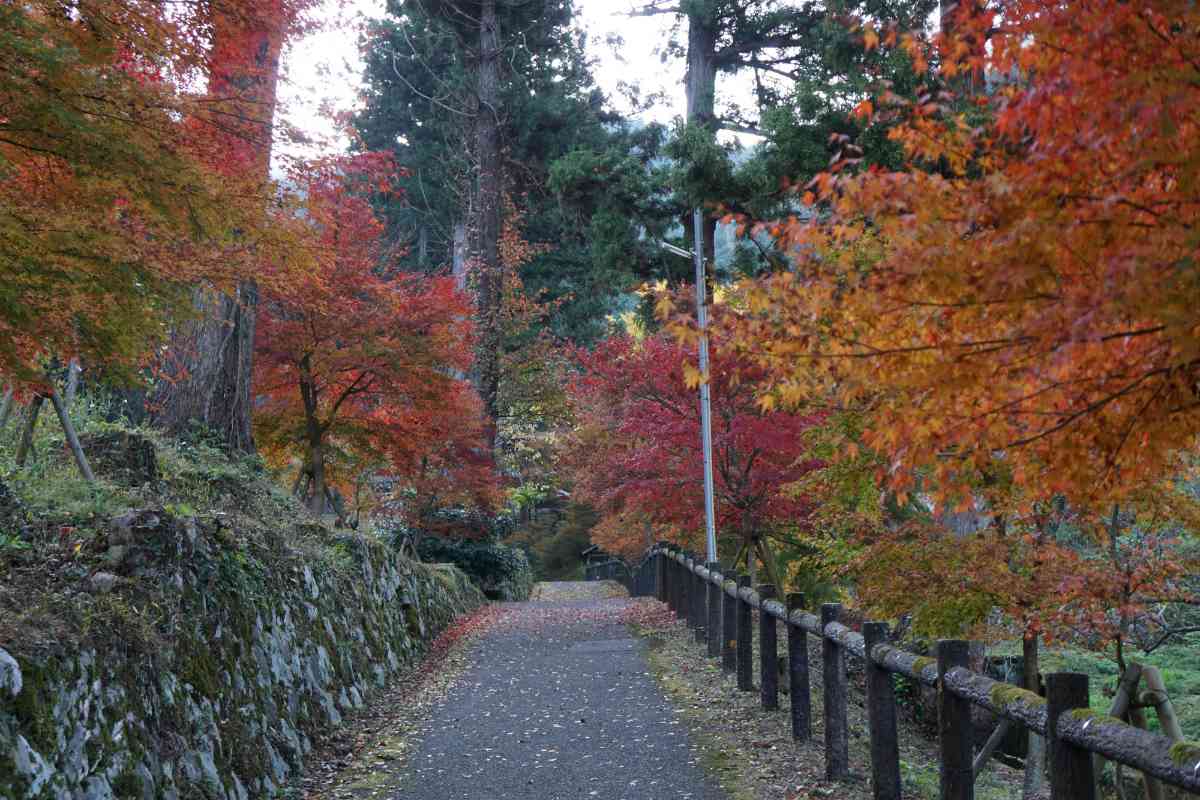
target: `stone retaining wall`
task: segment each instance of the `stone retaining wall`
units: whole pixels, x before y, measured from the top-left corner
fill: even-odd
[[[86,590],[92,628],[74,644],[0,649],[0,797],[14,800],[136,798],[236,800],[277,795],[310,749],[313,734],[336,723],[415,660],[426,642],[458,615],[480,606],[484,597],[458,569],[410,563],[374,540],[348,535],[329,546],[335,558],[307,559],[298,552],[253,556],[193,523],[160,513],[127,521],[130,541],[118,555],[127,567],[98,582],[93,574]]]

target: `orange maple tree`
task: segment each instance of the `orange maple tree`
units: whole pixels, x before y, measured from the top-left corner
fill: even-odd
[[[1043,0],[1015,0],[999,12],[970,5],[960,7],[953,32],[925,41],[918,35],[867,31],[869,44],[906,47],[919,67],[937,63],[928,91],[910,103],[882,88],[859,112],[902,118],[892,131],[911,159],[910,169],[855,172],[854,145],[843,141],[842,158],[796,198],[813,213],[757,225],[793,258],[794,269],[740,286],[747,313],[730,321],[729,347],[767,369],[772,377],[764,403],[817,404],[869,410],[863,441],[887,457],[886,479],[901,494],[917,487],[965,503],[982,481],[1009,481],[1023,504],[1060,494],[1097,509],[1181,470],[1179,454],[1194,446],[1200,427],[1200,330],[1195,321],[1197,220],[1200,216],[1200,13],[1192,4],[1091,0],[1066,6]],[[956,100],[949,88],[964,72],[987,76],[990,90]]]
[[[771,237],[790,258],[790,270],[741,283],[731,291],[741,311],[717,320],[723,351],[763,369],[762,405],[851,413],[864,424],[841,452],[871,451],[885,502],[901,507],[911,500],[927,514],[921,523],[876,527],[851,572],[865,601],[888,613],[908,612],[924,601],[959,622],[1002,607],[1025,631],[1117,646],[1180,594],[1179,553],[1159,516],[1195,520],[1173,479],[1186,473],[1200,427],[1200,338],[1192,305],[1200,212],[1200,38],[1200,13],[1188,3],[1018,0],[1001,8],[960,3],[949,31],[933,36],[862,26],[866,45],[903,48],[928,79],[927,89],[910,102],[882,87],[857,108],[860,116],[887,121],[909,158],[904,170],[859,169],[859,151],[842,136],[830,171],[794,185],[795,215],[761,222],[741,219],[747,230]],[[1070,522],[1088,543],[1063,547],[1040,521],[1048,507],[1064,500]],[[954,535],[941,523],[953,511],[980,514],[984,528]],[[1121,533],[1102,522],[1117,504],[1139,522]],[[692,324],[684,317],[674,327],[686,336]]]
[[[181,4],[134,0],[98,0],[64,9],[63,3],[35,0],[0,7],[0,238],[0,371],[10,383],[42,383],[46,357],[79,358],[114,372],[132,371],[174,314],[187,305],[190,285],[201,277],[219,285],[253,272],[258,261],[289,238],[265,220],[266,185],[213,169],[249,138],[244,100],[231,91],[214,95],[204,91],[208,83],[221,90],[220,53],[211,49],[214,26],[225,20],[271,17],[276,40],[310,24],[305,14],[311,0],[265,4],[231,0]]]

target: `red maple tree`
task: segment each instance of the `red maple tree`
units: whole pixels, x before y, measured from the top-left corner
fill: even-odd
[[[634,554],[645,545],[646,523],[682,542],[694,544],[704,541],[703,466],[695,352],[664,333],[639,340],[626,336],[611,337],[591,351],[576,351],[581,372],[568,389],[578,421],[570,457],[578,496],[594,503],[605,516],[593,538],[611,552]],[[806,449],[806,433],[820,422],[820,416],[761,410],[756,397],[754,368],[718,354],[711,364],[709,380],[712,404],[716,523],[726,547],[743,554],[756,549],[776,582],[780,578],[764,540],[790,526],[802,525],[813,509],[811,499],[788,488],[822,466]]]
[[[316,161],[292,177],[305,196],[304,216],[311,234],[306,254],[315,264],[302,278],[274,286],[265,294],[257,333],[256,392],[261,395],[256,417],[259,435],[277,463],[298,456],[303,460],[297,486],[315,512],[324,511],[330,479],[347,481],[355,475],[329,475],[330,463],[364,468],[368,463],[428,491],[433,485],[431,473],[441,476],[453,470],[452,459],[483,443],[476,397],[460,376],[471,364],[470,304],[451,278],[405,274],[388,276],[381,226],[371,207],[372,195],[392,192],[398,170],[389,154],[368,153]]]

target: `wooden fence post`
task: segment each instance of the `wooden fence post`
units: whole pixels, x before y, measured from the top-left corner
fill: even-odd
[[[660,549],[656,557],[656,567],[655,574],[656,578],[655,593],[656,598],[661,602],[666,602],[668,597],[667,586],[667,555]]]
[[[663,552],[663,568],[665,601],[668,607],[672,612],[674,611],[675,589],[674,561],[671,557],[671,551],[667,550]]]
[[[679,582],[680,602],[677,615],[684,624],[690,627],[690,585],[688,567],[688,558],[684,554],[682,562],[677,561]]]
[[[804,741],[811,739],[811,704],[807,632],[801,627],[789,622],[787,627],[790,701],[791,705],[792,734],[794,739]],[[787,606],[790,617],[792,611],[805,609],[805,596],[801,593],[790,593],[787,599]]]
[[[752,621],[752,609],[748,602],[739,596],[737,602],[737,644],[736,648],[737,670],[737,686],[740,691],[753,691],[754,687],[752,676],[752,648],[753,644]],[[738,578],[738,588],[748,588],[750,584],[750,579],[748,575],[740,574]]]
[[[1049,768],[1052,800],[1096,800],[1092,755],[1087,750],[1075,746],[1058,736],[1057,725],[1060,716],[1076,709],[1089,707],[1088,676],[1080,673],[1052,673],[1046,677],[1047,703],[1047,738],[1049,749]]]
[[[823,632],[825,627],[838,619],[842,605],[834,603],[824,603],[821,609],[823,664],[823,702],[824,710],[826,777],[830,780],[842,780],[848,776],[848,739],[847,684],[844,653],[839,645]]]
[[[685,586],[683,578],[683,568],[680,562],[675,557],[679,554],[673,552],[670,560],[671,572],[671,584],[673,600],[671,604],[673,612],[677,619],[683,620],[683,605]]]
[[[938,679],[938,722],[940,749],[940,796],[942,800],[974,800],[974,786],[972,727],[970,716],[970,702],[954,695],[944,687],[944,674],[956,667],[968,668],[969,642],[957,640],[940,640],[937,645]]]
[[[721,617],[722,606],[720,585],[711,579],[711,574],[721,570],[720,564],[716,562],[710,562],[706,565],[710,572],[710,578],[706,587],[707,601],[707,654],[711,659],[721,656],[722,640]]]
[[[688,584],[688,606],[684,609],[684,613],[688,618],[688,626],[692,631],[696,631],[696,626],[701,623],[696,619],[696,573],[691,571],[691,567],[696,565],[696,558],[690,552],[684,564],[683,577],[684,583]]]
[[[706,608],[707,596],[707,586],[703,578],[698,573],[692,572],[694,593],[695,642],[702,644],[706,642],[707,632],[707,612]],[[694,567],[698,567],[702,563],[698,555],[693,560]]]
[[[721,588],[722,608],[722,672],[731,674],[736,673],[737,655],[737,600],[728,594],[723,585]],[[737,584],[737,573],[732,571],[728,576]]]
[[[778,678],[779,670],[776,619],[760,604],[759,615],[760,670],[760,698],[762,708],[766,710],[778,710]],[[775,598],[777,594],[776,587],[771,584],[762,584],[757,589],[762,602]]]
[[[901,800],[901,786],[894,687],[891,674],[878,665],[872,656],[872,649],[875,645],[888,643],[888,627],[885,622],[866,622],[862,629],[866,659],[866,689],[870,739],[873,800]]]

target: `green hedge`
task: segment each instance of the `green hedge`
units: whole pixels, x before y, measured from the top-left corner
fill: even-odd
[[[426,536],[420,543],[418,553],[423,561],[449,563],[453,564],[467,574],[490,599],[506,601],[519,601],[528,599],[534,583],[534,575],[528,559],[521,550],[494,542],[444,539]]]

